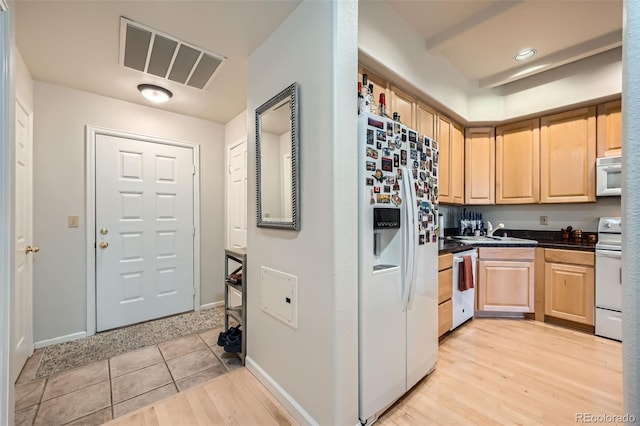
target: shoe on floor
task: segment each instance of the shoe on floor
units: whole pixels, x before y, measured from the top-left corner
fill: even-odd
[[[224,347],[225,352],[236,353],[242,352],[242,338],[241,331],[240,329],[240,334],[230,337],[227,338],[227,341]]]
[[[233,336],[236,336],[241,334],[240,325],[236,326],[238,327],[230,327],[227,331],[223,332],[220,332],[218,337],[217,344],[219,346],[223,346],[227,343],[227,339]]]

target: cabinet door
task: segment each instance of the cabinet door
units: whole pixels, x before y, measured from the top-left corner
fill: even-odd
[[[438,135],[437,140],[439,153],[438,174],[438,185],[439,201],[445,203],[449,203],[453,202],[450,177],[451,151],[451,146],[452,124],[450,120],[444,116],[438,115],[437,119],[438,125]]]
[[[464,166],[465,162],[464,153],[464,140],[462,128],[455,124],[452,131],[451,146],[450,184],[451,186],[451,194],[452,202],[456,204],[464,204]]]
[[[603,104],[597,106],[597,157],[612,156],[621,155],[622,141],[621,100],[617,100]]]
[[[400,115],[400,122],[413,129],[416,129],[416,123],[414,109],[415,100],[409,95],[403,92],[398,88],[391,86],[391,99],[389,116],[393,118],[393,113],[396,112]]]
[[[539,122],[538,118],[502,126],[496,128],[496,204],[516,204],[537,203],[539,199],[539,183],[540,159]]]
[[[588,325],[594,325],[594,268],[585,266],[554,263],[545,263],[545,315],[551,316]]]
[[[416,102],[416,109],[417,129],[421,136],[426,135],[432,139],[436,139],[436,114],[434,110],[421,102]]]
[[[453,324],[453,318],[452,314],[453,312],[452,307],[452,303],[451,299],[450,299],[438,305],[438,336],[441,336],[451,329]]]
[[[494,128],[466,128],[465,153],[465,204],[479,204],[486,205],[495,203],[495,132]]]
[[[526,312],[524,313],[534,312],[534,262],[491,260],[479,260],[477,299],[479,311]]]
[[[577,202],[590,202],[596,199],[595,157],[596,151],[596,121],[595,106],[544,117],[541,118],[540,154],[540,198],[542,203]]]

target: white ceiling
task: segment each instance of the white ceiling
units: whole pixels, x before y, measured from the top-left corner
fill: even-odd
[[[139,83],[158,83],[174,92],[174,97],[160,108],[225,124],[246,108],[247,58],[299,4],[301,0],[267,1],[168,0],[116,1],[51,1],[19,0],[14,3],[17,45],[26,64],[35,79],[136,103],[150,105],[135,89]],[[483,87],[494,87],[622,45],[622,0],[386,0],[397,13],[425,39],[425,53],[442,55],[468,79]],[[120,15],[193,45],[227,57],[227,61],[204,91],[164,80],[123,67],[118,63]],[[512,59],[524,47],[534,47],[539,53],[530,61],[519,64]]]
[[[494,87],[611,49],[622,45],[622,0],[471,0],[421,1],[387,0],[391,7],[425,39],[425,52],[442,55],[469,80],[478,82],[479,87]],[[536,48],[537,55],[528,61],[516,62],[513,57],[524,48]]]

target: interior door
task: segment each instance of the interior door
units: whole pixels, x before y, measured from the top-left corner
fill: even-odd
[[[14,317],[13,321],[15,334],[13,377],[17,378],[28,357],[33,353],[32,288],[33,255],[38,249],[32,245],[32,146],[31,115],[20,101],[16,101],[15,108],[15,236],[15,272]]]
[[[122,137],[98,134],[96,140],[96,329],[100,331],[187,311],[194,308],[194,164],[192,149]]]
[[[228,210],[228,225],[229,229],[228,244],[230,248],[246,247],[247,216],[246,213],[247,188],[247,150],[246,141],[231,148],[229,152],[229,163]]]

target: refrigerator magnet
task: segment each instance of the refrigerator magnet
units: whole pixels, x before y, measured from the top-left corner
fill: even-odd
[[[423,152],[423,144],[419,142],[416,145],[416,147],[417,151],[422,152]]]
[[[384,177],[382,170],[378,169],[376,169],[374,175],[372,175],[377,181],[381,183],[385,181],[386,177],[385,175]]]
[[[420,153],[420,158],[422,161],[426,161],[427,159],[427,154],[423,152]]]
[[[367,129],[367,142],[365,142],[369,145],[373,145],[374,143],[374,134],[372,129]]]
[[[377,194],[377,202],[380,203],[385,204],[389,204],[391,203],[389,194]]]
[[[379,129],[384,129],[384,122],[377,120],[373,118],[369,117],[368,120],[368,125],[371,126],[375,127]]]
[[[402,204],[402,200],[400,196],[398,191],[397,191],[391,196],[391,200],[394,205],[398,207],[399,206]]]
[[[406,165],[407,163],[407,151],[405,150],[401,150],[400,154],[401,156],[401,165]]]
[[[424,136],[423,141],[423,142],[425,146],[425,147],[429,147],[430,146],[430,142],[431,140],[428,136]]]
[[[382,160],[382,170],[385,171],[389,171],[389,172],[393,171],[393,161],[391,158],[387,157],[383,157]]]
[[[374,185],[374,181],[373,178],[366,178],[366,186],[372,186]]]
[[[380,187],[377,187],[377,186],[373,188],[373,192],[377,194],[381,193],[380,192]]]
[[[391,155],[391,149],[387,148],[384,148],[382,152],[385,157],[390,157]]]
[[[377,140],[376,147],[379,150],[383,149],[382,148],[382,142],[378,141]]]
[[[424,234],[420,234],[419,237],[419,245],[424,245],[425,243],[425,236]]]
[[[378,151],[375,149],[367,147],[366,152],[366,156],[370,158],[377,159],[378,157]]]
[[[397,183],[393,185],[393,190],[395,191],[399,191],[400,189],[400,187],[398,183]]]
[[[383,188],[383,192],[386,193],[390,193],[391,191],[391,186],[387,185],[386,184]]]
[[[417,136],[416,132],[413,131],[409,131],[408,133],[409,141],[412,142],[416,142],[417,140]]]
[[[386,141],[386,133],[382,130],[377,130],[377,132],[376,139],[379,141]]]
[[[418,158],[417,151],[413,149],[411,150],[410,151],[410,158],[414,160],[416,160]]]
[[[386,183],[390,185],[394,185],[396,182],[396,176],[394,175],[386,175]]]
[[[367,161],[366,164],[366,170],[369,171],[375,171],[376,169],[376,162],[374,161]]]
[[[393,132],[393,123],[391,122],[387,122],[386,128],[388,137],[389,136],[392,136]]]
[[[400,159],[399,155],[398,154],[394,154],[393,159],[394,167],[399,167]]]

